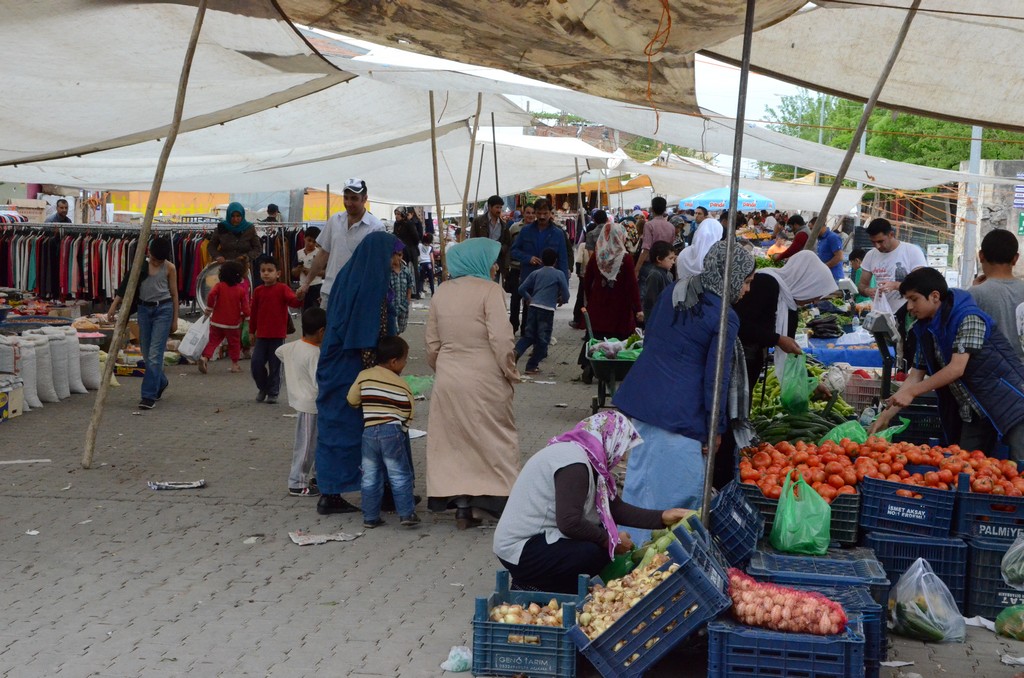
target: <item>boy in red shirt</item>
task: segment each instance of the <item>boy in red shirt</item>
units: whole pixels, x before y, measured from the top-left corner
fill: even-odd
[[[250,334],[255,339],[251,360],[252,375],[258,388],[257,402],[277,403],[281,379],[281,362],[275,351],[283,344],[288,332],[289,307],[300,308],[302,303],[288,285],[278,281],[280,273],[276,261],[268,256],[258,260],[262,284],[254,289],[250,322]]]

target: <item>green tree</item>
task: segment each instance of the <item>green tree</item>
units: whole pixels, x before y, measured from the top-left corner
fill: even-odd
[[[868,155],[944,169],[958,169],[961,161],[967,160],[969,153],[971,126],[964,124],[876,108],[872,113],[867,129],[866,151]],[[777,107],[767,107],[765,113],[769,128],[788,135],[823,143],[837,148],[848,149],[863,110],[861,103],[826,95],[818,95],[802,89],[796,95],[784,96]],[[983,133],[982,157],[988,159],[1024,159],[1024,134],[986,128]],[[766,174],[779,178],[793,178],[794,166],[759,162],[760,167]],[[824,113],[824,124],[819,137],[819,122]],[[803,174],[810,170],[795,169],[797,174]]]

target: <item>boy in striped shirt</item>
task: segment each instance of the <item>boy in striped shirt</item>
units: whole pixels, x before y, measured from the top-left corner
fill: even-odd
[[[420,519],[415,512],[413,489],[414,479],[408,433],[408,423],[413,417],[413,395],[408,385],[400,376],[408,360],[408,344],[399,336],[390,336],[379,339],[376,365],[359,373],[347,396],[348,403],[354,407],[361,407],[363,415],[361,503],[365,529],[371,529],[384,524],[381,511],[385,471],[391,486],[401,525],[409,527],[419,524]]]

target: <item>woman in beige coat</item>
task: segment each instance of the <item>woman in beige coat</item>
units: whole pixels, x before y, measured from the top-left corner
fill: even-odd
[[[457,527],[464,530],[480,522],[472,517],[473,506],[500,516],[520,469],[520,455],[513,411],[514,384],[520,381],[513,356],[514,338],[505,307],[503,290],[492,278],[501,244],[486,238],[474,238],[448,249],[447,262],[451,279],[441,285],[432,300],[426,330],[427,361],[436,374],[431,400],[428,424],[426,477],[430,511],[442,511],[455,506]]]

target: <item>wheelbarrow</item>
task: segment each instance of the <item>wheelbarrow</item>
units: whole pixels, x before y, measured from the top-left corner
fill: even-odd
[[[590,356],[590,348],[601,341],[595,338],[589,316],[585,307],[582,312],[586,325],[588,335],[587,348],[587,359],[597,383],[597,394],[592,399],[592,414],[596,414],[600,409],[606,407],[606,401],[614,397],[618,383],[622,381],[633,365],[635,360],[596,358]],[[612,407],[609,403],[608,407]]]

